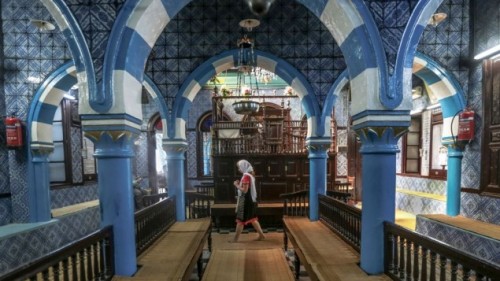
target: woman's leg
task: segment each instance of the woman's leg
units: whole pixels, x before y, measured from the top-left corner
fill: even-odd
[[[265,236],[263,232],[259,222],[256,220],[252,222],[252,225],[257,232],[258,232],[259,236],[257,239],[260,240],[264,240],[265,238]]]
[[[238,242],[239,237],[242,232],[242,231],[244,227],[244,226],[245,225],[237,223],[239,224],[236,225],[235,235],[232,241],[229,242]]]

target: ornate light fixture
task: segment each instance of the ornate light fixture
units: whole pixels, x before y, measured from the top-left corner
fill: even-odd
[[[252,12],[253,13],[258,16],[262,16],[266,14],[269,11],[270,7],[274,1],[275,0],[245,0],[249,7]]]
[[[258,102],[250,100],[250,96],[259,94],[258,81],[256,74],[256,64],[254,52],[254,42],[246,33],[237,43],[239,50],[238,55],[237,66],[238,72],[236,93],[238,96],[245,97],[245,99],[233,103],[233,107],[236,113],[241,114],[251,114],[257,112],[260,106]],[[249,32],[261,23],[255,19],[247,19],[240,21],[239,25],[244,28]]]
[[[45,31],[51,31],[55,29],[55,26],[51,23],[47,21],[36,19],[31,19],[30,22],[30,24],[37,28],[38,30],[42,32]]]

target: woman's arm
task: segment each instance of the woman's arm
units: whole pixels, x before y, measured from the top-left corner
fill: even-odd
[[[243,182],[245,183],[241,183],[241,187],[239,189],[244,193],[246,193],[247,192],[249,188],[249,183],[247,182]]]
[[[242,180],[242,182],[238,181],[240,180],[235,180],[233,184],[234,184],[234,186],[242,192],[245,193],[248,191],[250,184],[250,178],[247,176],[245,176]],[[249,178],[244,178],[247,177]]]

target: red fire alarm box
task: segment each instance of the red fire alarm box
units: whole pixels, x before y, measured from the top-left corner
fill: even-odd
[[[464,111],[459,114],[459,122],[458,137],[458,141],[470,141],[474,139],[475,122],[474,119],[474,111],[466,109]]]
[[[6,134],[6,144],[7,148],[19,148],[23,146],[23,137],[22,124],[20,119],[12,115],[5,118]]]

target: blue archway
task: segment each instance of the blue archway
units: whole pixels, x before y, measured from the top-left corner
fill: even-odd
[[[27,133],[28,146],[29,150],[28,157],[28,174],[29,218],[31,222],[47,221],[50,220],[50,201],[49,190],[50,184],[48,176],[48,162],[47,158],[49,154],[53,149],[52,123],[56,111],[65,94],[74,86],[78,83],[77,78],[77,70],[73,62],[73,60],[64,64],[47,77],[35,93],[33,101],[30,106],[27,121],[28,128]],[[159,90],[149,77],[146,75],[143,85],[158,106],[161,117],[165,120],[167,116],[167,108],[165,103]],[[164,121],[164,133],[168,130]]]
[[[413,65],[413,74],[422,79],[426,86],[428,91],[431,91],[438,100],[442,108],[443,122],[443,129],[442,140],[443,144],[453,144],[454,140],[454,136],[458,133],[458,122],[453,122],[453,118],[461,111],[465,108],[465,98],[463,90],[457,80],[452,73],[448,72],[429,57],[420,53],[416,53]]]
[[[129,103],[137,99],[140,92],[140,85],[143,78],[143,71],[150,52],[163,29],[176,14],[192,0],[169,0],[159,1],[131,0],[124,4],[118,16],[112,31],[106,53],[104,66],[103,91],[121,95],[126,91],[128,99],[116,98],[120,103],[115,103],[113,111],[124,113],[133,117],[138,114]],[[329,30],[338,44],[344,55],[349,71],[353,91],[353,95],[364,101],[368,100],[373,103],[363,103],[355,108],[357,114],[372,108],[381,109],[379,95],[386,95],[388,99],[388,81],[386,60],[378,30],[369,11],[362,0],[342,1],[338,0],[316,1],[297,0],[318,17]],[[364,96],[377,97],[370,99],[363,99]],[[407,122],[404,118],[399,121]]]
[[[44,5],[55,21],[67,42],[74,61],[77,73],[76,77],[80,86],[81,95],[88,96],[87,100],[91,103],[92,109],[100,113],[106,112],[110,107],[112,103],[112,97],[110,93],[102,92],[97,90],[97,84],[95,76],[95,72],[91,55],[83,33],[78,23],[73,14],[67,5],[64,0],[40,0]]]
[[[217,74],[237,65],[238,50],[234,49],[222,53],[211,58],[195,69],[186,79],[182,85],[176,97],[173,108],[173,114],[170,120],[171,123],[168,138],[175,139],[186,139],[185,134],[185,124],[192,101],[203,85],[207,83],[209,79]],[[311,86],[305,77],[289,63],[271,54],[257,50],[255,53],[257,66],[261,67],[278,75],[286,82],[293,87],[300,99],[308,117],[308,137],[314,136],[318,136],[318,132],[323,133],[318,126],[317,122],[320,118],[320,109]]]

